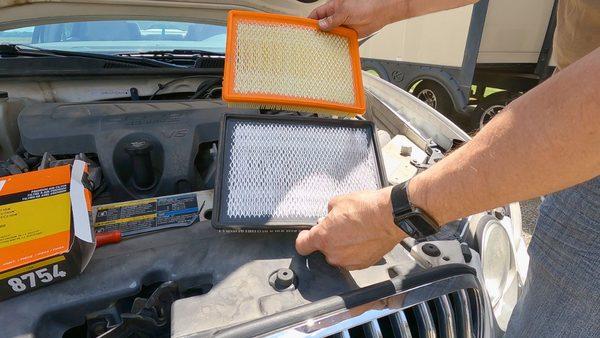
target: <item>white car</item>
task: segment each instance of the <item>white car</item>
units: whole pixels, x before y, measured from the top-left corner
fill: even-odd
[[[98,249],[81,275],[0,302],[0,337],[191,337],[202,336],[487,337],[502,335],[526,277],[528,259],[521,233],[521,211],[516,203],[453,222],[424,242],[405,241],[394,248],[381,263],[364,270],[348,272],[329,266],[319,253],[303,258],[294,251],[295,233],[220,233],[210,225],[211,210],[205,210],[202,221],[187,227],[153,232]],[[220,120],[223,113],[290,115],[296,112],[230,109],[220,100],[226,15],[231,8],[306,16],[317,3],[290,0],[166,1],[75,0],[43,2],[4,1],[0,6],[0,117],[0,178],[28,170],[68,163],[76,157],[89,162],[95,205],[214,189]],[[432,164],[469,137],[452,122],[410,94],[365,72],[363,78],[367,99],[366,119],[375,122],[388,182],[400,183]],[[292,274],[291,282],[281,289],[272,284],[278,272]],[[152,145],[132,155],[130,145],[145,146],[144,141]]]

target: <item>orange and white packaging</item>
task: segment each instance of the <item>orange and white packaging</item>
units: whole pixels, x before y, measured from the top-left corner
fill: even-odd
[[[69,165],[0,178],[0,300],[8,298],[34,290],[74,276],[81,273],[91,258],[95,247],[95,239],[90,217],[91,213],[91,194],[87,177],[87,163],[77,160],[73,164]]]

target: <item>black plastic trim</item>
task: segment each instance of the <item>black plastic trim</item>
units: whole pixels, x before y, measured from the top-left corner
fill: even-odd
[[[157,68],[143,67],[121,68],[112,68],[62,69],[43,69],[27,67],[1,67],[0,72],[0,77],[5,78],[25,78],[32,79],[52,77],[75,77],[79,76],[83,77],[96,76],[151,75],[202,75],[223,76],[223,68]]]

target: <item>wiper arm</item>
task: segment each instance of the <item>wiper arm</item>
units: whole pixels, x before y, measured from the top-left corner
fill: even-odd
[[[226,55],[223,53],[215,52],[197,49],[177,49],[173,50],[164,50],[148,51],[132,53],[122,53],[117,55],[123,56],[136,57],[149,57],[166,58],[189,57],[223,57]]]
[[[0,46],[0,55],[5,56],[52,56],[75,57],[89,58],[114,62],[125,63],[133,65],[158,68],[170,67],[173,68],[187,68],[178,65],[151,59],[131,56],[113,55],[100,54],[96,53],[78,52],[45,49],[23,44],[4,44]]]
[[[41,49],[26,46],[27,45],[11,44],[0,44],[0,56],[5,57],[28,56],[48,56],[53,55],[46,52]],[[29,49],[29,50],[21,48],[22,45],[33,49]]]
[[[196,50],[174,49],[176,50],[153,51],[118,54],[122,56],[136,57],[176,64],[186,64],[194,68],[224,68],[225,53],[221,53],[202,50]]]

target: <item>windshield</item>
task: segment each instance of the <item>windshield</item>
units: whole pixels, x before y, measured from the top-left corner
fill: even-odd
[[[225,26],[179,22],[130,20],[112,20],[110,21],[95,21],[53,24],[29,27],[0,31],[0,43],[7,44],[25,44],[46,49],[79,52],[86,52],[112,54],[156,51],[189,50],[202,50],[219,53],[225,53],[226,30]]]

